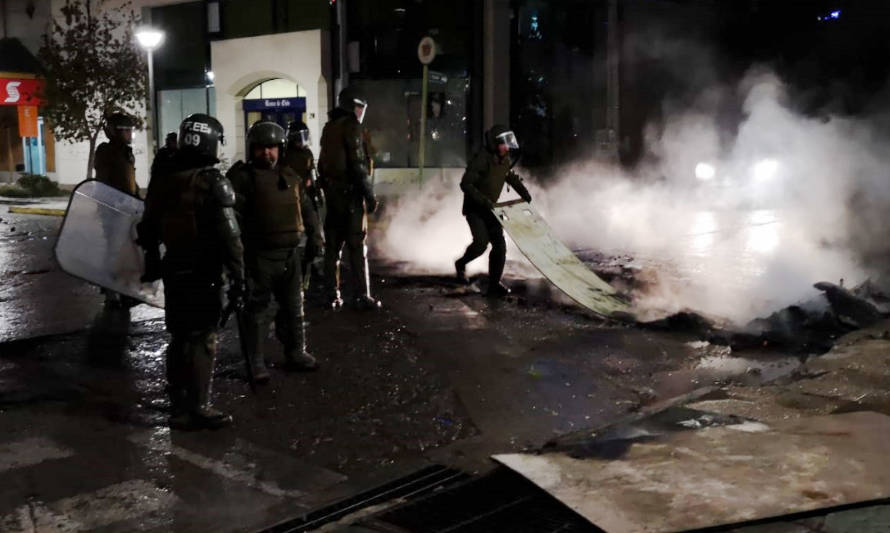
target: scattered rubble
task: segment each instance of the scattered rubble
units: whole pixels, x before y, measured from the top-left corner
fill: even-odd
[[[820,282],[813,285],[824,293],[813,300],[790,306],[775,312],[767,317],[754,319],[740,329],[720,326],[716,321],[691,311],[683,311],[661,319],[641,324],[645,328],[690,333],[713,344],[730,346],[734,351],[767,347],[782,348],[801,354],[821,354],[829,351],[839,337],[856,330],[868,327],[890,316],[890,298],[871,281],[867,281],[851,290],[829,282]]]

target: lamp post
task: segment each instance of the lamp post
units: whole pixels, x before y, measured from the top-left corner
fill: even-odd
[[[152,153],[154,147],[159,141],[157,136],[156,117],[156,98],[154,86],[153,65],[153,51],[159,47],[164,41],[165,35],[163,31],[149,27],[142,27],[135,32],[135,36],[140,46],[147,51],[148,61],[149,93],[149,128],[151,129],[149,152]]]
[[[210,110],[210,93],[209,89],[214,85],[215,76],[213,70],[205,70],[205,91],[206,113],[209,115],[213,115]]]

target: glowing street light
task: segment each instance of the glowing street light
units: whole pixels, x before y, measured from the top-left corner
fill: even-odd
[[[149,27],[144,27],[139,29],[135,32],[135,36],[139,45],[149,53],[156,49],[163,43],[165,36],[165,32]]]
[[[165,35],[163,31],[149,27],[140,27],[134,34],[136,39],[139,44],[147,53],[148,57],[150,105],[149,119],[149,123],[152,133],[151,138],[155,146],[158,141],[155,116],[156,100],[154,87],[153,64],[153,51],[160,47],[164,41]]]

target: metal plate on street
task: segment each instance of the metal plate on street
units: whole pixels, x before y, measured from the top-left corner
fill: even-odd
[[[530,204],[522,201],[511,201],[496,205],[493,210],[498,220],[527,259],[553,284],[580,305],[599,315],[607,317],[625,315],[629,312],[629,305],[618,295],[616,290],[590,270],[569,248],[556,237],[550,227]]]
[[[735,425],[674,432],[658,436],[639,434],[632,438],[605,443],[598,448],[538,455],[526,454],[496,455],[494,459],[520,474],[608,533],[661,533],[727,525],[844,505],[890,498],[890,464],[886,460],[886,435],[890,434],[890,417],[872,411],[784,420],[771,426],[749,421]]]
[[[55,256],[62,270],[71,275],[138,300],[156,307],[164,307],[163,287],[160,281],[148,284],[139,281],[144,269],[144,260],[141,248],[135,243],[136,235],[135,225],[141,220],[144,206],[141,200],[95,180],[87,180],[74,189],[55,247]]]

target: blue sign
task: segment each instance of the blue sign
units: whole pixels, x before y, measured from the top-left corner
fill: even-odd
[[[293,110],[305,112],[306,108],[306,101],[305,97],[296,97],[292,98],[272,98],[250,99],[243,100],[243,111],[258,111],[275,110],[279,109],[284,110]]]

